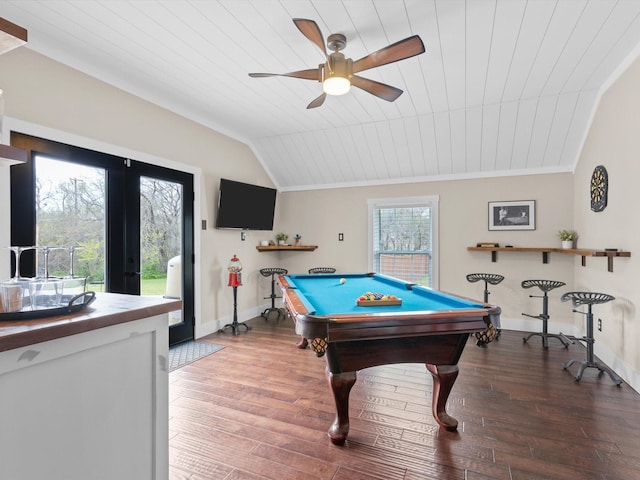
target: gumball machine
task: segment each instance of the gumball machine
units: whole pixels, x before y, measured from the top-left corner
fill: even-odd
[[[221,331],[231,328],[234,335],[238,335],[240,330],[240,326],[243,326],[247,331],[251,329],[246,323],[242,322],[239,323],[237,319],[237,288],[242,285],[241,277],[242,265],[238,257],[234,254],[233,258],[230,261],[227,268],[229,273],[228,286],[232,287],[233,291],[233,299],[234,303],[233,310],[233,322],[225,325]]]
[[[241,275],[242,265],[238,257],[234,254],[233,258],[229,261],[228,267],[229,277],[228,286],[235,287],[242,285],[241,279]]]

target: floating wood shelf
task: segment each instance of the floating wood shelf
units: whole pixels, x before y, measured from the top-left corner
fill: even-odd
[[[631,253],[627,251],[611,250],[579,249],[546,248],[542,247],[468,247],[468,251],[487,251],[491,252],[491,256],[492,262],[497,262],[497,252],[538,252],[542,253],[542,262],[546,264],[549,258],[549,253],[559,253],[564,254],[577,255],[582,257],[582,266],[586,266],[586,257],[607,257],[608,271],[613,273],[613,257],[630,257]]]
[[[259,252],[272,251],[313,251],[318,248],[317,245],[303,245],[299,246],[291,245],[271,245],[267,246],[255,246]]]

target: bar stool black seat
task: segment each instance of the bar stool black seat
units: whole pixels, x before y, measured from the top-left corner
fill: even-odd
[[[469,282],[474,283],[480,281],[484,281],[484,293],[483,300],[485,304],[488,303],[488,297],[490,293],[488,289],[488,284],[497,285],[504,280],[504,276],[498,274],[486,273],[472,273],[466,275],[466,278]],[[491,330],[491,326],[484,332],[476,332],[475,336],[476,338],[476,345],[482,347],[486,346],[492,339],[489,337],[494,336],[496,340],[500,337],[501,329],[499,328],[493,332]]]
[[[484,303],[488,303],[488,297],[490,293],[488,289],[488,284],[495,285],[499,284],[504,280],[504,276],[496,274],[486,273],[471,273],[466,276],[467,280],[472,283],[480,281],[484,281]]]
[[[537,287],[543,292],[543,296],[530,295],[531,298],[542,298],[542,313],[538,315],[532,315],[525,313],[521,314],[529,317],[539,319],[542,321],[543,328],[542,332],[531,333],[527,337],[523,337],[523,342],[527,342],[532,336],[540,336],[542,339],[543,348],[548,349],[548,338],[556,338],[567,348],[570,343],[576,343],[561,332],[557,334],[549,333],[548,328],[549,313],[548,308],[548,297],[547,293],[552,290],[567,285],[563,282],[550,280],[526,280],[521,283],[522,288],[528,288]]]
[[[260,269],[260,273],[265,277],[271,276],[271,295],[263,299],[271,299],[271,307],[266,308],[260,315],[267,321],[270,313],[274,311],[278,313],[278,318],[281,316],[286,318],[286,312],[283,308],[279,308],[275,306],[275,298],[281,298],[276,295],[275,290],[275,275],[284,275],[288,273],[287,269],[275,267],[266,268]]]
[[[336,269],[332,267],[313,267],[315,268],[310,268],[308,271],[309,274],[331,274],[336,272]]]
[[[613,382],[619,387],[622,382],[621,378],[607,366],[595,360],[594,355],[594,345],[595,341],[594,337],[592,305],[597,304],[602,304],[613,300],[616,298],[605,293],[587,292],[569,292],[564,294],[561,298],[562,302],[572,301],[574,307],[573,312],[582,314],[586,316],[586,335],[581,338],[573,337],[577,340],[585,343],[587,350],[587,357],[586,361],[582,361],[574,359],[570,360],[563,365],[564,370],[577,362],[580,366],[577,373],[574,377],[576,381],[580,381],[586,368],[595,368],[599,370],[599,374],[607,373]],[[576,309],[576,307],[587,305],[587,313]]]

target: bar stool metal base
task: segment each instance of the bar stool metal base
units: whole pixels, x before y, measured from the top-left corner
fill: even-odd
[[[267,308],[261,313],[261,317],[262,317],[266,320],[268,320],[271,313],[272,312],[277,312],[278,314],[278,318],[282,317],[285,318],[287,314],[285,309],[284,308],[271,307]]]
[[[576,359],[572,359],[567,362],[563,365],[563,368],[566,369],[576,363],[580,365],[580,366],[574,378],[576,381],[580,381],[584,372],[588,368],[595,368],[599,370],[599,374],[607,373],[613,382],[617,385],[621,385],[622,381],[612,369],[607,366],[600,363],[596,361],[581,361]],[[589,339],[583,338],[577,340],[583,341]]]
[[[538,287],[543,292],[543,296],[530,295],[531,298],[542,298],[543,302],[542,309],[542,313],[538,315],[534,315],[523,313],[521,314],[525,316],[541,320],[543,327],[542,332],[534,332],[523,338],[523,343],[526,343],[532,336],[540,336],[542,340],[543,349],[548,349],[548,338],[554,338],[560,341],[566,349],[569,344],[574,344],[575,342],[561,332],[557,334],[548,332],[548,321],[550,317],[548,310],[548,297],[547,292],[559,287],[564,286],[564,282],[548,280],[526,280],[521,283],[522,288]]]
[[[576,381],[580,381],[584,372],[588,368],[596,368],[599,372],[599,376],[603,373],[607,373],[616,386],[620,386],[622,382],[621,378],[611,369],[607,366],[595,360],[594,351],[595,337],[594,339],[593,320],[592,305],[596,304],[605,303],[616,298],[607,294],[591,292],[569,292],[564,294],[561,298],[562,302],[571,300],[574,307],[583,305],[587,305],[587,312],[580,311],[573,308],[573,312],[585,315],[586,319],[586,335],[580,338],[576,337],[570,337],[575,340],[580,341],[585,343],[587,350],[587,357],[585,361],[572,359],[563,364],[563,368],[566,369],[575,364],[580,364],[579,369],[574,377]]]
[[[576,344],[569,336],[565,335],[561,332],[557,334],[545,332],[533,332],[535,333],[530,333],[527,337],[523,337],[523,343],[526,343],[531,337],[535,336],[539,336],[542,338],[543,348],[548,349],[548,339],[553,338],[558,339],[567,349],[569,344]],[[541,316],[536,316],[525,314],[522,315],[531,316],[529,317],[541,319]]]

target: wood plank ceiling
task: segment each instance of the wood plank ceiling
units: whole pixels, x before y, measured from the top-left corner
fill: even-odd
[[[637,56],[640,43],[640,0],[209,0],[125,1],[1,0],[0,16],[29,29],[29,48],[161,106],[249,144],[280,190],[287,190],[573,170],[602,93]],[[248,72],[282,73],[318,67],[324,56],[292,23],[294,17],[315,19],[324,34],[344,33],[348,40],[345,55],[355,60],[413,34],[421,35],[427,53],[365,72],[361,75],[405,90],[393,104],[354,88],[345,96],[328,98],[322,107],[307,111],[306,105],[322,92],[318,82],[281,77],[250,79]]]

